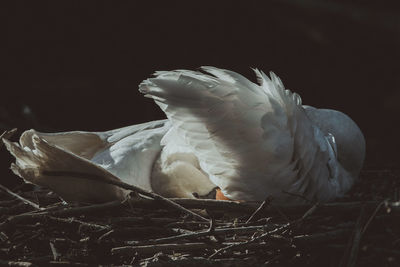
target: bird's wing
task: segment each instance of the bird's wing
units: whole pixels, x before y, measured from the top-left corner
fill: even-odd
[[[107,201],[124,197],[127,192],[115,186],[96,181],[96,179],[115,180],[115,175],[125,182],[136,185],[147,190],[151,190],[150,181],[150,173],[154,159],[161,150],[160,141],[165,131],[166,121],[157,121],[148,123],[130,126],[123,128],[105,132],[87,132],[41,133],[31,130],[25,132],[21,135],[20,142],[16,143],[3,139],[7,148],[16,159],[11,168],[13,172],[27,181],[36,184],[49,187],[67,201],[77,201],[100,202]],[[68,176],[71,172],[79,175]]]
[[[172,124],[174,134],[178,134],[194,152],[199,159],[202,169],[207,172],[213,182],[220,187],[225,195],[231,199],[250,200],[261,200],[268,196],[282,197],[282,190],[303,194],[312,187],[314,191],[319,185],[312,185],[308,176],[318,173],[322,175],[327,171],[327,167],[317,169],[314,165],[317,158],[322,162],[328,161],[326,141],[321,142],[318,129],[313,126],[303,110],[300,97],[296,94],[284,89],[282,82],[275,74],[271,73],[271,80],[262,72],[255,70],[259,85],[234,72],[210,67],[202,67],[204,72],[181,70],[154,73],[155,77],[144,80],[138,89],[148,97],[153,98],[166,114]],[[161,142],[168,142],[168,132]]]
[[[135,185],[149,191],[152,191],[150,178],[153,166],[156,159],[160,153],[162,148],[160,143],[162,138],[171,126],[167,120],[154,121],[137,125],[130,126],[123,128],[106,132],[108,147],[95,155],[91,160],[117,176],[126,183]]]

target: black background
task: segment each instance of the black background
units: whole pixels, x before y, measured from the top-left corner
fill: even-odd
[[[0,123],[1,131],[16,126],[21,131],[33,127],[40,131],[105,130],[162,118],[163,114],[151,100],[143,98],[137,90],[138,84],[157,70],[184,68],[194,69],[202,65],[210,65],[235,70],[254,80],[250,67],[258,67],[266,72],[273,70],[283,81],[286,87],[301,94],[304,104],[341,110],[351,116],[365,133],[368,146],[367,164],[372,168],[397,168],[399,147],[400,79],[398,74],[400,35],[400,13],[394,2],[367,1],[283,0],[235,3],[226,1],[207,2],[203,1],[147,1],[143,4],[138,1],[52,1],[46,2],[34,1],[2,3],[1,16],[5,26],[1,42],[1,58],[2,76],[1,81]],[[2,175],[10,175],[7,169],[11,160],[2,148],[0,166]]]

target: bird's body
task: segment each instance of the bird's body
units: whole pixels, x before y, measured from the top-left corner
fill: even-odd
[[[67,171],[73,169],[81,173],[95,173],[104,177],[111,173],[123,181],[169,197],[193,197],[194,193],[205,195],[218,186],[225,197],[234,200],[263,200],[270,196],[277,202],[293,203],[303,201],[299,196],[313,201],[328,201],[344,194],[354,182],[362,166],[365,152],[364,137],[356,125],[349,117],[337,111],[302,106],[300,96],[284,89],[282,82],[272,72],[270,80],[264,73],[255,70],[259,84],[253,83],[237,73],[205,66],[204,72],[181,70],[155,73],[155,77],[144,81],[138,89],[148,97],[153,98],[167,116],[167,120],[146,123],[101,133],[75,132],[52,134],[44,134],[29,130],[21,136],[20,145],[4,140],[8,148],[17,159],[12,168],[16,174],[33,183],[49,186],[67,200],[103,201],[124,196],[126,192],[113,186],[101,184],[103,190],[98,190],[96,181],[79,182],[79,178],[63,177],[50,177],[43,174],[48,170]]]

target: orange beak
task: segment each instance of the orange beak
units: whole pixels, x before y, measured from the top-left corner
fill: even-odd
[[[232,200],[228,198],[222,193],[221,189],[217,188],[216,191],[216,200],[230,200],[230,201]]]

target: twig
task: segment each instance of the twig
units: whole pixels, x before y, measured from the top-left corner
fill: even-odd
[[[141,216],[143,217],[116,217],[108,218],[107,222],[111,224],[119,225],[134,224],[139,223],[163,225],[173,223],[177,221],[176,219],[172,218],[161,218],[145,217]],[[197,224],[200,222],[192,222]],[[201,222],[204,223],[209,223],[207,222]]]
[[[214,233],[216,225],[216,222],[214,217],[211,217],[211,219],[209,227],[208,232],[212,234],[213,233]]]
[[[91,266],[88,264],[75,262],[67,261],[50,261],[48,262],[50,266],[58,266],[75,267],[80,267]]]
[[[210,236],[211,238],[211,236],[215,238],[215,240],[221,243],[224,241],[218,237],[218,235],[213,234],[215,233],[216,223],[215,217],[212,215],[210,216],[211,220],[209,227],[207,231],[209,232]]]
[[[344,266],[351,267],[355,266],[357,259],[359,247],[363,231],[363,225],[366,218],[366,206],[363,206],[356,224],[354,233],[352,237],[349,241],[347,248],[344,255],[343,256],[340,266]]]
[[[58,261],[62,255],[60,253],[57,249],[52,241],[50,241],[49,244],[53,257],[54,261]]]
[[[351,229],[337,229],[339,230],[328,231],[330,232],[319,233],[308,235],[303,235],[295,236],[293,237],[293,241],[296,245],[297,246],[307,246],[330,242],[331,241],[345,238],[351,231]]]
[[[282,231],[287,229],[291,224],[289,223],[286,224],[278,228],[276,228],[272,230],[262,234],[261,235],[250,240],[245,242],[237,243],[229,245],[225,247],[219,249],[212,254],[208,257],[209,260],[213,258],[222,252],[225,252],[234,248],[240,248],[242,249],[250,244],[251,244],[256,241],[260,240],[268,236]]]
[[[308,217],[315,212],[317,208],[319,205],[319,203],[314,204],[308,211],[307,209],[307,212],[301,217],[300,221],[302,221]]]
[[[102,235],[97,239],[97,243],[101,243],[104,239],[108,237],[114,233],[114,229],[111,229],[111,230],[107,232]]]
[[[92,212],[96,212],[106,210],[111,210],[123,206],[124,202],[125,201],[115,201],[104,203],[81,207],[66,208],[61,210],[41,211],[43,212],[32,213],[30,212],[17,215],[10,217],[0,224],[0,229],[8,227],[8,226],[23,222],[30,222],[40,220],[50,215],[55,217],[60,216],[74,216],[82,214],[86,214]]]
[[[211,262],[205,258],[197,257],[189,258],[184,257],[180,258],[174,258],[172,263],[166,263],[165,266],[223,266],[221,267],[230,266],[260,266],[259,262],[254,258],[244,258],[244,259],[232,257],[233,258],[216,259]],[[154,257],[150,257],[152,258],[147,258],[140,261],[142,266],[153,266],[148,263],[153,261]]]
[[[38,266],[30,262],[16,261],[8,261],[0,260],[0,265],[2,266],[19,267],[31,267]]]
[[[126,239],[130,237],[139,238],[145,238],[147,239],[152,236],[159,236],[171,234],[173,232],[172,229],[165,229],[164,227],[158,226],[131,226],[129,227],[122,227],[124,228],[118,227],[113,229],[107,232],[101,236],[97,239],[97,242],[100,243],[107,238],[114,238],[121,237],[124,239]]]
[[[269,229],[276,226],[270,225],[264,225],[260,226],[251,226],[243,227],[221,228],[217,228],[212,232],[209,231],[209,229],[203,231],[192,233],[187,233],[179,235],[168,237],[150,240],[146,241],[146,243],[155,244],[170,242],[176,241],[184,239],[190,239],[197,238],[205,236],[214,235],[232,234],[235,233],[235,234],[252,233],[258,231]],[[136,245],[140,243],[136,241],[133,241],[135,242],[130,241],[127,241],[126,244],[132,244]]]
[[[124,206],[128,200],[126,199],[124,200],[119,200],[98,204],[88,205],[84,206],[74,207],[68,207],[60,209],[47,211],[47,212],[42,214],[48,214],[54,216],[74,216],[78,215],[91,213],[108,210],[113,210]]]
[[[119,178],[110,173],[108,174],[114,178],[113,180],[107,178],[107,180],[100,176],[92,174],[74,172],[64,171],[43,171],[42,174],[52,176],[68,176],[81,178],[91,180],[100,181],[109,184],[117,186],[124,189],[133,191],[140,194],[150,197],[156,200],[159,200],[172,207],[182,212],[190,215],[198,219],[205,221],[209,221],[209,220],[194,212],[183,207],[172,200],[164,197],[155,193],[147,191],[136,186],[122,182]]]
[[[255,217],[257,215],[262,211],[263,211],[266,206],[270,203],[271,198],[269,197],[267,197],[261,204],[251,215],[246,222],[246,224],[250,223]]]
[[[23,197],[13,192],[6,187],[0,184],[0,189],[1,189],[10,195],[17,198],[23,202],[31,206],[37,210],[44,210],[39,205]]]
[[[234,248],[239,248],[237,247],[243,248],[250,244],[255,242],[256,241],[261,240],[266,237],[288,229],[292,225],[301,223],[304,219],[310,215],[316,210],[317,204],[315,204],[308,210],[306,212],[301,218],[293,222],[286,223],[285,225],[262,234],[260,236],[253,238],[250,240],[242,243],[230,245],[226,247],[222,248],[218,250],[208,257],[208,259],[211,259],[220,253],[224,251],[230,250]]]
[[[101,225],[99,224],[82,221],[72,217],[68,218],[62,218],[51,216],[43,216],[44,220],[47,220],[52,221],[57,223],[74,224],[78,225],[79,226],[86,226],[86,227],[98,230],[103,230],[108,229],[111,227],[109,226]]]
[[[376,208],[364,226],[362,230],[362,233],[361,234],[363,235],[370,224],[375,217],[381,207],[386,203],[388,202],[386,201],[382,201]]]
[[[232,212],[237,213],[246,213],[251,214],[260,206],[261,202],[244,202],[240,203],[232,201],[221,200],[199,199],[171,198],[171,200],[182,206],[191,209],[204,209],[224,211],[226,213]],[[318,215],[329,215],[338,213],[345,214],[356,214],[360,209],[364,205],[375,208],[381,201],[359,201],[355,202],[335,202],[318,204]],[[265,209],[259,213],[271,215],[280,214],[280,212],[290,215],[298,215],[303,214],[311,207],[310,204],[297,204],[295,205],[273,205],[265,207]],[[158,208],[160,203],[155,202],[154,200],[141,198],[143,199],[132,199],[131,201],[141,208]],[[393,214],[400,214],[400,205],[396,202],[388,202],[387,204]],[[281,211],[277,212],[277,207]]]
[[[172,252],[170,251],[178,252],[183,251],[187,252],[192,251],[199,251],[205,249],[212,248],[212,245],[203,243],[185,243],[181,244],[162,244],[152,245],[134,246],[116,247],[111,249],[111,255],[130,254],[136,252],[140,254],[152,254],[156,253],[160,251],[164,252]]]
[[[17,214],[26,211],[28,208],[29,212],[32,212],[31,207],[31,206],[25,203],[18,200],[18,203],[9,207],[0,207],[0,215],[8,215]]]

